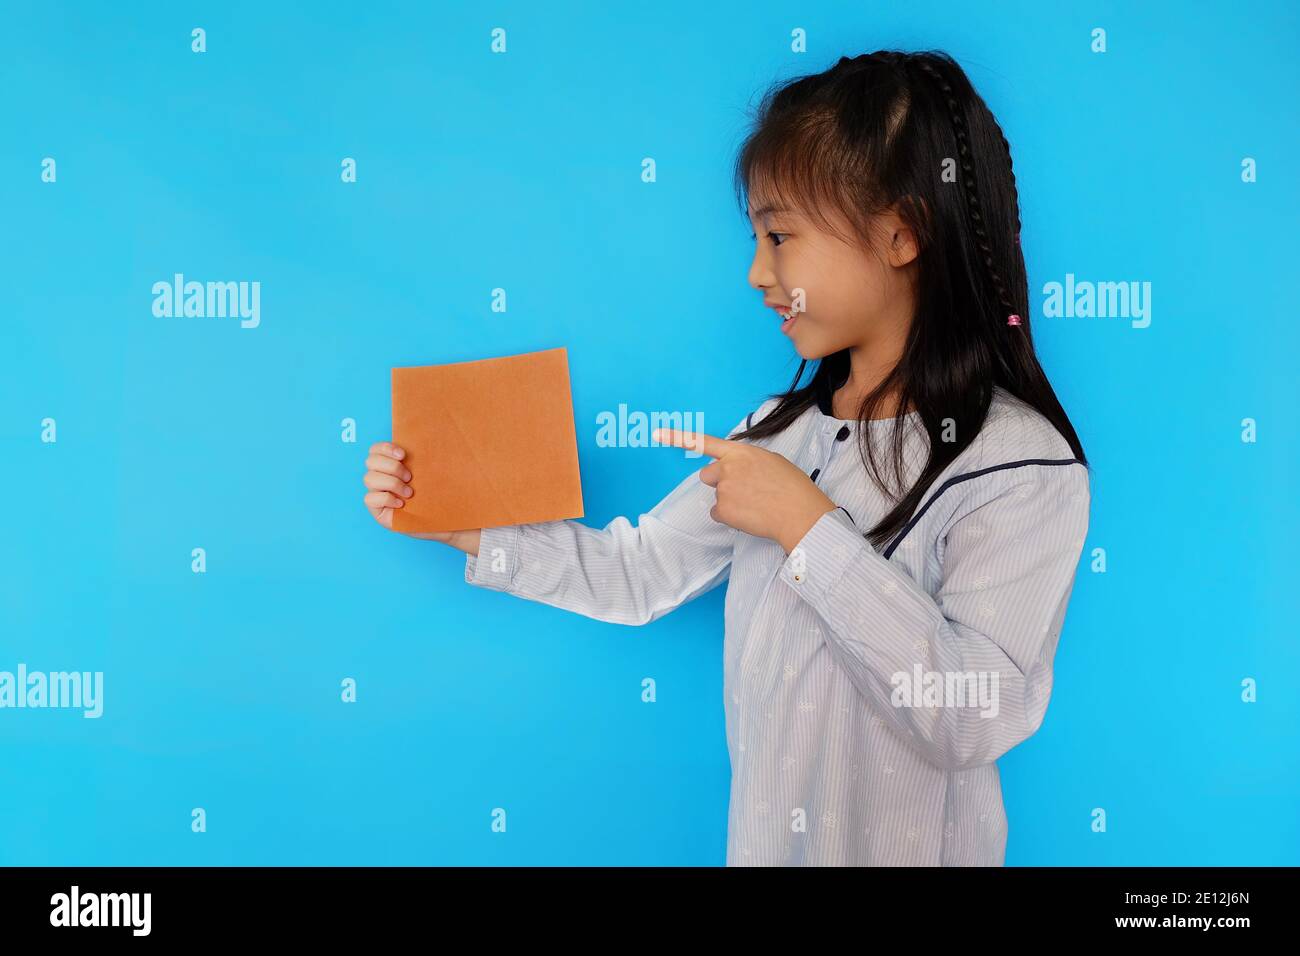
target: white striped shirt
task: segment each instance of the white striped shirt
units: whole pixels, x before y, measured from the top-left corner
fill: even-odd
[[[610,622],[634,625],[652,621],[730,578],[725,601],[724,699],[731,778],[726,865],[1003,865],[1007,828],[996,759],[1039,729],[1051,694],[1053,661],[1088,524],[1090,474],[1043,415],[998,388],[977,439],[931,484],[905,532],[878,551],[862,535],[894,505],[867,476],[850,422],[811,407],[783,433],[758,441],[808,472],[840,508],[821,517],[788,556],[779,543],[737,531],[710,518],[716,492],[693,472],[635,525],[620,516],[599,531],[572,520],[483,529],[478,557],[466,556],[465,581]],[[912,412],[905,450],[909,488],[922,467],[927,438]],[[993,696],[944,697],[944,684],[956,689],[964,678]],[[865,423],[883,453],[892,419]],[[919,690],[913,706],[901,706],[901,674]],[[770,398],[751,415],[757,421],[777,404]],[[938,699],[919,692],[937,685]]]

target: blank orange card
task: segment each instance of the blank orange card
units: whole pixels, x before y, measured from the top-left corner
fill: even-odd
[[[413,496],[393,512],[393,530],[409,532],[452,531],[576,518],[584,515],[566,348],[557,348],[525,354],[441,365],[392,368],[392,441],[407,451],[403,462],[412,473]]]

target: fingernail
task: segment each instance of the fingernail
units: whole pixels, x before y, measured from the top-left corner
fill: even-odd
[[[413,494],[413,489],[409,486],[404,486],[404,494],[409,497]]]
[[[404,449],[399,448],[395,448],[393,452],[394,456],[398,459],[404,458]]]

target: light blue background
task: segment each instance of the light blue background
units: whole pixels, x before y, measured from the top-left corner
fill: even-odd
[[[588,524],[641,514],[700,463],[665,448],[597,448],[595,416],[603,410],[697,410],[722,433],[793,374],[792,350],[745,279],[753,246],[729,185],[749,106],[769,83],[872,48],[943,48],[961,61],[1002,122],[1014,149],[1032,291],[1065,278],[1153,283],[1150,328],[1115,319],[1036,319],[1041,357],[1093,460],[1093,519],[1084,553],[1105,548],[1106,574],[1081,564],[1043,729],[1000,761],[1010,824],[1007,864],[1300,864],[1300,645],[1295,630],[1296,422],[1297,24],[1295,4],[797,3],[471,4],[4,4],[0,28],[0,211],[4,299],[0,391],[4,523],[0,594],[0,669],[105,671],[105,716],[96,722],[73,711],[0,711],[0,864],[722,864],[729,780],[721,690],[722,588],[641,630],[605,624],[465,585],[462,554],[382,530],[362,506],[365,448],[390,434],[389,368],[569,347]],[[262,327],[242,330],[235,319],[155,319],[150,286],[178,272],[199,280],[260,280]],[[339,703],[343,677],[359,681],[359,703]],[[491,29],[508,30],[508,54],[489,53]],[[807,29],[809,53],[788,52],[792,28]],[[340,183],[341,158],[358,159],[358,183]],[[1107,29],[1109,53],[1090,53],[1090,30]],[[39,442],[44,417],[58,419],[58,444]],[[1244,677],[1259,681],[1259,703],[1239,702]],[[1259,161],[1258,183],[1239,181],[1244,156]],[[191,808],[207,809],[208,833],[190,832]],[[208,53],[190,52],[192,27],[207,29]],[[190,573],[194,546],[207,548],[208,573]],[[57,159],[57,184],[39,181],[43,157]],[[490,832],[492,808],[507,809],[508,833]],[[357,444],[339,441],[343,418],[358,420]],[[658,182],[639,181],[644,156],[658,161]],[[1245,417],[1258,420],[1258,444],[1239,440]],[[508,289],[508,313],[489,310],[496,286]],[[658,703],[639,700],[645,676],[658,681]],[[1094,807],[1107,810],[1108,833],[1090,831]]]

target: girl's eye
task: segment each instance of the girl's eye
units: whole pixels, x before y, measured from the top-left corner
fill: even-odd
[[[765,233],[765,236],[772,239],[774,246],[778,246],[782,244],[775,239],[778,236],[782,237],[782,242],[787,234],[769,231],[770,232]],[[751,233],[751,239],[756,241],[757,237],[755,233]]]

